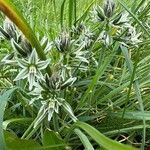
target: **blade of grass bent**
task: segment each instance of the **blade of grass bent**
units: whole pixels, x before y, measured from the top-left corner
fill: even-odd
[[[107,137],[98,131],[98,130],[91,126],[86,123],[82,122],[78,122],[74,124],[76,125],[75,126],[79,127],[92,137],[98,144],[107,150],[136,150],[136,149],[127,145],[122,144],[114,140],[112,140]]]
[[[79,137],[85,148],[85,150],[94,150],[94,149],[87,137],[83,132],[78,129],[74,129],[74,131]]]

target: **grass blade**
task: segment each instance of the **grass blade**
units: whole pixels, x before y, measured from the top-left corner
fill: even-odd
[[[78,129],[74,129],[74,132],[78,135],[84,146],[86,150],[94,150],[93,146],[92,146],[87,137],[83,132]]]
[[[4,94],[0,95],[0,148],[4,150],[6,149],[6,146],[4,138],[3,127],[3,118],[5,109],[7,102],[8,101],[10,96],[16,89],[17,88],[12,88],[14,89],[11,89],[5,92]]]
[[[124,145],[116,141],[112,140],[105,136],[96,129],[89,125],[85,123],[81,122],[78,122],[74,125],[81,128],[82,129],[88,134],[101,146],[107,150],[134,150],[136,149],[129,146],[125,145]]]

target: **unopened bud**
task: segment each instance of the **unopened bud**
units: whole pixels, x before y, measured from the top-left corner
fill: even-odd
[[[4,29],[10,37],[11,38],[16,39],[16,29],[13,23],[10,19],[6,17],[4,23],[3,27],[4,25]]]
[[[115,7],[115,4],[113,0],[106,0],[106,2],[104,6],[104,12],[106,17],[108,18],[112,17]]]
[[[27,57],[27,54],[23,48],[22,50],[22,47],[13,40],[15,39],[11,39],[11,44],[14,50],[15,51],[19,54],[24,57]]]
[[[70,38],[68,33],[66,32],[62,32],[60,36],[59,36],[57,40],[56,38],[55,44],[57,49],[61,52],[65,52],[69,49],[70,43]]]

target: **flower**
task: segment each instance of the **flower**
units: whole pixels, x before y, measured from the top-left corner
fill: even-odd
[[[129,43],[136,46],[139,42],[141,42],[140,38],[139,40],[141,33],[142,32],[138,33],[136,32],[136,28],[129,24],[126,25],[126,26],[128,29],[128,31],[126,39]]]
[[[59,108],[62,107],[62,108],[68,115],[72,120],[74,122],[76,122],[78,120],[74,114],[73,110],[72,109],[72,108],[69,103],[64,100],[66,99],[58,98],[54,97],[56,98],[51,98],[45,101],[41,101],[42,106],[41,107],[39,110],[37,117],[35,120],[34,127],[35,129],[46,117],[49,123],[50,122],[52,118],[54,113],[58,114],[59,112]]]
[[[22,69],[15,79],[13,80],[16,81],[22,79],[28,78],[29,86],[29,90],[32,90],[33,87],[36,79],[40,80],[39,79],[45,80],[44,79],[44,78],[41,72],[41,70],[45,69],[48,65],[50,61],[49,60],[43,61],[39,61],[37,54],[34,48],[28,60],[27,62],[25,59],[19,59],[17,60],[19,65]]]

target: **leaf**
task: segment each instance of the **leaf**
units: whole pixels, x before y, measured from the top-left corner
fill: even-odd
[[[59,134],[51,130],[47,129],[46,129],[44,134],[43,141],[43,145],[44,147],[51,146],[47,149],[50,150],[64,150],[66,145],[62,138],[61,138]]]
[[[84,94],[81,98],[80,102],[78,104],[76,109],[80,109],[81,108],[86,104],[87,104],[90,99],[88,99],[88,96],[93,92],[98,81],[102,76],[106,70],[109,65],[115,54],[115,51],[118,47],[118,43],[114,46],[113,51],[110,55],[106,57],[102,65],[99,66],[96,71],[95,75],[94,75],[92,80],[90,84],[88,85],[88,89],[86,90]]]
[[[87,137],[83,132],[78,129],[74,129],[74,132],[78,135],[86,150],[94,150],[93,146],[92,146]]]
[[[35,141],[31,140],[20,139],[11,133],[6,131],[5,132],[5,138],[7,146],[7,149],[10,150],[20,150],[18,149],[23,150],[36,150],[40,148],[41,146],[37,143]]]
[[[122,144],[114,140],[112,140],[105,136],[96,129],[89,125],[83,122],[79,122],[75,123],[75,126],[80,127],[82,129],[88,134],[101,146],[107,150],[136,150],[136,149],[127,145]]]
[[[83,14],[82,14],[80,18],[77,19],[75,23],[78,23],[76,22],[80,23],[85,20],[85,19],[87,16],[90,9],[95,2],[97,0],[93,0],[90,4],[86,9]]]
[[[5,109],[7,102],[8,101],[10,96],[17,88],[12,88],[14,89],[11,89],[7,91],[4,92],[4,94],[0,95],[0,145],[1,147],[0,148],[4,150],[6,149],[6,146],[4,138],[3,129],[3,118]]]
[[[21,124],[25,124],[26,122],[30,122],[34,119],[30,118],[12,118],[14,119],[5,120],[3,123],[3,129],[6,130],[8,125],[13,123],[17,123],[16,122]]]
[[[61,28],[63,28],[64,23],[63,25],[64,15],[64,8],[66,0],[63,0],[62,5],[61,3],[61,7],[60,18]]]
[[[147,112],[149,111],[142,113],[144,112],[138,111],[126,111],[123,117],[123,118],[128,119],[139,120],[143,120],[143,116],[145,120],[150,120],[150,112]],[[111,112],[111,116],[112,115],[116,117],[122,118],[122,113],[124,112],[114,112],[116,113]]]
[[[142,97],[141,92],[139,81],[137,78],[133,83],[133,88],[134,86],[136,96],[138,100],[141,111],[141,113],[145,114],[144,113],[144,108],[143,101]],[[127,65],[127,66],[129,70],[130,75],[133,76],[135,72],[135,70],[133,70],[137,68],[133,68],[133,64],[131,58],[129,56],[128,49],[126,47],[122,46],[121,45],[121,49],[126,61]],[[145,117],[143,114],[143,136],[142,145],[142,149],[144,149],[146,134],[146,124]]]
[[[69,12],[68,13],[69,17],[68,15],[69,22],[68,20],[69,26],[70,30],[71,29],[73,20],[73,10],[74,6],[73,8],[74,4],[74,0],[69,0]]]

